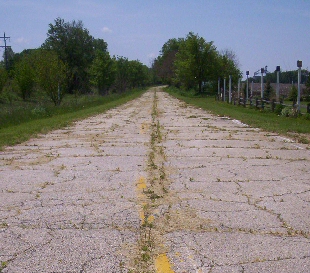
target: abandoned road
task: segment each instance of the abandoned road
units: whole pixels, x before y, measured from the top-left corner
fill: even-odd
[[[157,86],[149,90],[139,98],[97,116],[75,123],[69,127],[42,135],[14,147],[8,147],[0,153],[0,273],[86,273],[107,272],[123,273],[150,272],[163,273],[288,272],[309,272],[310,262],[310,145],[295,143],[274,133],[268,133],[227,118],[216,116],[171,97]]]

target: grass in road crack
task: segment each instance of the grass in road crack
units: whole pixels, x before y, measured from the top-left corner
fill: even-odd
[[[160,246],[163,240],[156,224],[155,211],[164,198],[164,197],[168,192],[165,182],[167,178],[163,162],[165,161],[164,150],[161,144],[163,137],[161,130],[162,130],[158,117],[159,113],[157,106],[158,99],[155,90],[154,92],[152,114],[152,119],[150,141],[150,151],[148,155],[148,179],[150,182],[148,186],[141,191],[142,195],[140,198],[140,204],[143,204],[142,220],[138,250],[136,257],[134,261],[135,269],[127,272],[138,273],[139,272],[147,273],[151,273],[155,272],[155,266],[154,262],[162,250],[162,246]]]

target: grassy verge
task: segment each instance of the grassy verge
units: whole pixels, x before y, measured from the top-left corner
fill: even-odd
[[[296,140],[305,143],[309,143],[310,139],[310,121],[302,117],[294,118],[279,116],[269,111],[263,111],[252,108],[245,108],[242,106],[236,106],[224,102],[216,101],[214,97],[198,97],[181,92],[174,88],[166,88],[167,92],[175,97],[188,103],[209,111],[215,114],[228,117],[239,120],[244,123],[256,128],[260,128],[264,130],[294,137]]]
[[[11,124],[7,123],[6,126],[0,128],[0,151],[4,146],[8,146],[20,143],[40,133],[46,133],[52,130],[61,128],[69,125],[75,121],[99,114],[119,105],[123,104],[142,95],[146,91],[145,90],[133,90],[120,95],[107,96],[98,100],[83,104],[83,105],[77,108],[73,107],[64,107],[60,109],[56,109],[51,115],[42,117],[38,116],[26,121],[24,120],[18,124]]]

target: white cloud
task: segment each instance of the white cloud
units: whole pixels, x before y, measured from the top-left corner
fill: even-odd
[[[157,57],[158,56],[154,53],[151,53],[147,55],[148,58],[153,59]]]
[[[102,30],[102,32],[107,33],[112,33],[112,30],[107,27],[103,27]]]
[[[20,37],[16,39],[16,43],[21,44],[25,45],[23,44],[29,44],[29,40],[24,38],[25,37]]]

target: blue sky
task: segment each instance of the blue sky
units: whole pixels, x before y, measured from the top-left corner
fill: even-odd
[[[219,51],[227,49],[232,50],[237,55],[242,71],[250,70],[250,77],[257,70],[267,65],[269,71],[274,71],[276,66],[280,65],[283,71],[296,69],[296,63],[298,59],[303,60],[303,68],[310,69],[310,0],[213,0],[77,0],[0,0],[0,37],[4,32],[11,37],[7,44],[11,46],[14,52],[20,52],[24,49],[37,48],[45,41],[49,23],[53,23],[58,16],[66,21],[81,20],[92,36],[104,39],[108,44],[108,48],[111,55],[119,55],[127,57],[131,60],[137,59],[147,65],[160,54],[161,46],[171,38],[185,37],[191,31],[202,37],[207,41],[212,41]],[[1,57],[4,49],[0,49]]]

